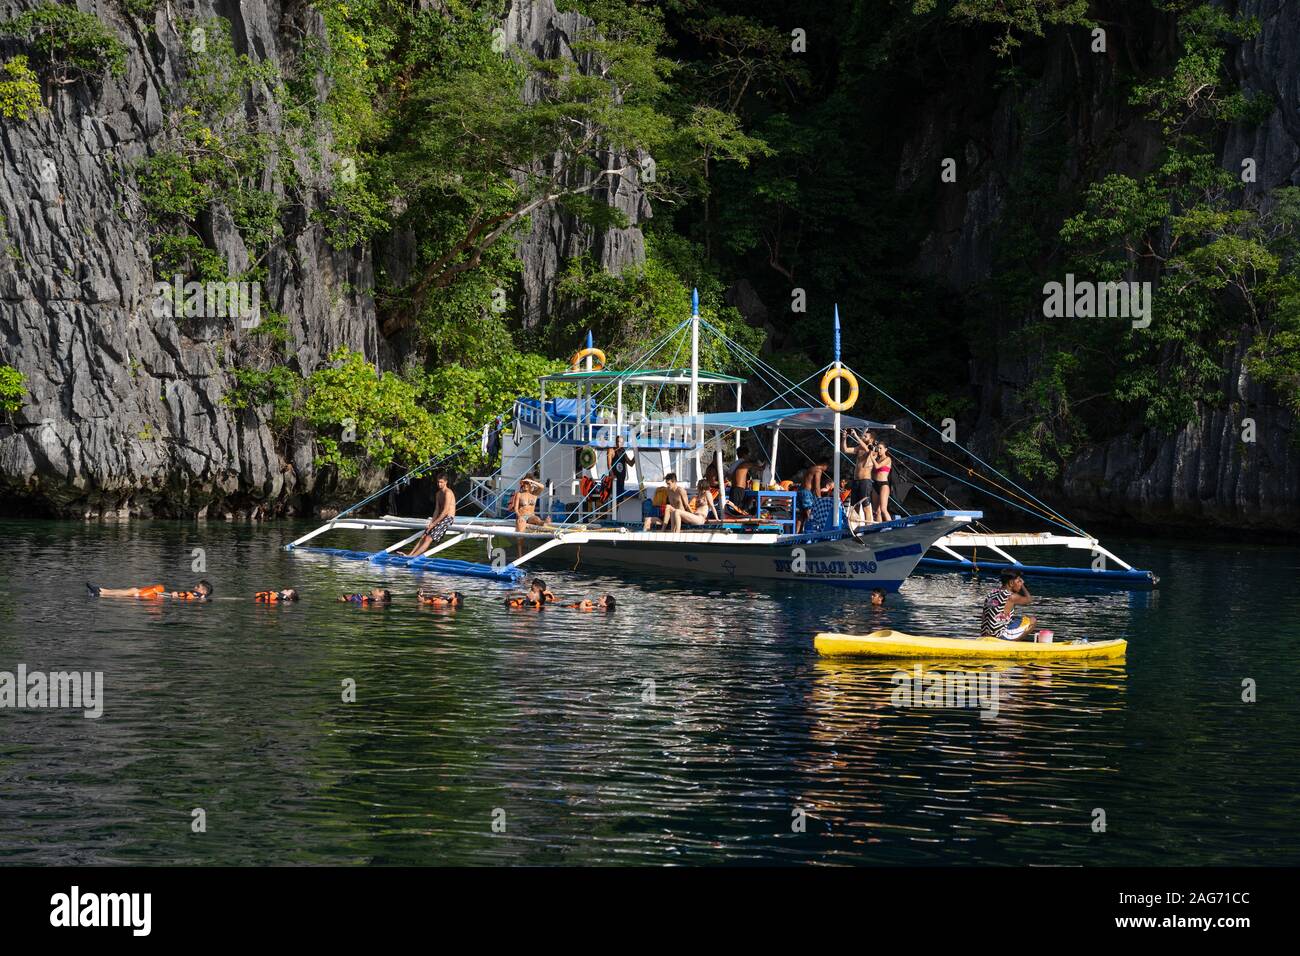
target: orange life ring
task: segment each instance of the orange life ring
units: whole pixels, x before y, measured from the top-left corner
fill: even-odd
[[[594,366],[593,371],[599,371],[604,369],[607,361],[605,353],[601,350],[597,348],[585,348],[575,353],[571,360],[571,365],[570,370],[575,372],[579,370],[579,366],[582,360],[588,357],[592,357],[598,361]]]
[[[846,369],[833,367],[827,370],[821,380],[821,397],[826,406],[832,410],[841,412],[846,411],[855,405],[859,396],[859,385],[854,375]],[[847,382],[850,391],[847,398],[838,402],[833,399],[830,390],[832,385],[838,378]]]

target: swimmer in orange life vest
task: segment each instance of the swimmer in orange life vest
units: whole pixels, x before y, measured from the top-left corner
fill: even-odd
[[[603,609],[610,613],[615,609],[616,603],[615,598],[608,594],[594,601],[586,600],[573,604],[565,605],[565,607],[586,611],[593,611],[599,609]]]
[[[530,591],[536,589],[547,604],[555,603],[557,600],[555,593],[548,588],[545,581],[539,578],[534,578],[530,583]]]
[[[339,596],[336,601],[340,603],[351,603],[363,605],[385,605],[391,603],[391,592],[386,589],[376,587],[368,594],[357,593]]]
[[[464,600],[462,592],[453,592],[449,594],[441,594],[430,591],[421,590],[417,594],[417,600],[419,604],[437,607],[458,608],[463,606]]]
[[[530,584],[527,594],[521,598],[506,598],[506,605],[511,608],[521,608],[542,609],[547,602],[545,586],[544,582],[535,579]]]
[[[296,589],[291,588],[279,590],[263,591],[256,592],[254,599],[255,603],[272,604],[294,602],[299,600],[299,595]]]
[[[146,600],[155,600],[166,597],[177,600],[196,601],[209,601],[213,591],[212,585],[206,580],[200,580],[191,591],[167,591],[164,585],[159,584],[149,586],[113,589],[94,586],[87,583],[86,587],[91,597],[128,597]]]

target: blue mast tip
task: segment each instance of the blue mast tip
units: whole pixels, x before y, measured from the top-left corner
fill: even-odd
[[[692,315],[698,318],[699,312],[699,296],[697,287],[692,289]]]
[[[837,364],[841,361],[841,332],[840,319],[837,302],[834,306],[834,359]]]

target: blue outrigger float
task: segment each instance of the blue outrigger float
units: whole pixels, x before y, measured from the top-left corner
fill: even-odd
[[[427,520],[408,516],[365,517],[360,512],[387,493],[391,484],[286,547],[424,572],[517,581],[530,561],[562,560],[568,568],[636,567],[675,579],[703,577],[819,583],[843,587],[897,590],[915,569],[976,572],[1015,567],[1029,574],[1131,588],[1154,587],[1153,574],[1135,569],[962,446],[947,443],[996,476],[987,490],[890,445],[916,478],[911,487],[937,507],[877,523],[850,522],[838,494],[815,498],[808,521],[797,528],[798,493],[780,485],[776,463],[783,446],[806,456],[809,434],[828,440],[834,485],[839,489],[844,429],[867,430],[924,443],[893,425],[848,415],[859,394],[858,378],[839,359],[839,314],[835,311],[835,360],[797,385],[700,317],[695,295],[691,316],[653,344],[630,369],[606,370],[604,354],[588,340],[564,372],[542,377],[538,396],[518,397],[507,414],[512,428],[502,441],[501,466],[490,475],[473,477],[447,536],[418,558],[408,558],[399,551],[421,537]],[[673,530],[643,530],[644,515],[655,513],[669,474],[690,490],[702,479],[716,479],[721,501],[727,498],[728,463],[744,445],[761,453],[761,476],[745,492],[749,515]],[[925,468],[981,491],[1012,486],[1020,502],[1001,499],[1057,527],[1047,533],[995,533],[979,527],[983,512],[957,507],[919,474]],[[700,332],[712,334],[777,397],[760,410],[743,409],[744,378],[703,370],[699,366]],[[401,537],[381,552],[366,552],[308,546],[308,542],[334,530],[391,531]],[[1004,549],[1029,546],[1085,550],[1093,557],[1088,567],[1025,565]],[[537,523],[520,525],[509,510],[514,492],[526,478],[538,482]],[[481,434],[476,431],[448,454],[420,466],[394,483],[399,486],[444,466]],[[620,495],[608,462],[609,451],[620,446],[633,453]],[[689,335],[690,365],[653,363],[656,356]],[[440,557],[446,550],[476,542],[486,547],[483,563]],[[705,388],[715,409],[724,403],[718,392],[734,391],[734,411],[700,411]],[[803,386],[820,374],[820,401]],[[780,439],[792,433],[805,435],[804,443]],[[1002,560],[979,561],[981,548]]]

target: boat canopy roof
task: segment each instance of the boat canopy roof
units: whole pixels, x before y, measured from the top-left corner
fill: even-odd
[[[657,385],[689,385],[691,380],[691,369],[683,369],[595,370],[589,371],[582,369],[563,372],[542,377],[541,381],[549,382],[623,379],[626,384]],[[744,384],[748,381],[743,378],[720,373],[701,370],[698,374],[698,384]]]
[[[722,431],[752,428],[773,425],[781,428],[818,430],[833,429],[835,425],[835,412],[825,407],[777,408],[749,411],[676,416],[652,419],[650,424],[661,426],[686,427],[695,426]],[[841,414],[840,423],[842,428],[889,430],[896,426]]]

